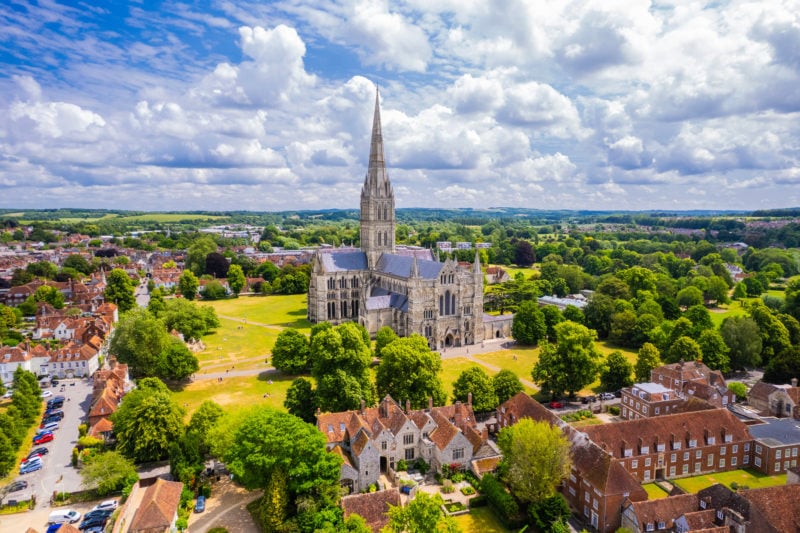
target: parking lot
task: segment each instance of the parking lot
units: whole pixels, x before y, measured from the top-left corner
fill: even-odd
[[[83,422],[90,407],[92,386],[89,379],[73,379],[71,380],[60,380],[59,386],[43,389],[66,398],[62,408],[64,416],[59,425],[59,429],[54,431],[54,441],[40,445],[27,444],[29,450],[42,446],[48,449],[49,453],[43,457],[43,468],[35,472],[18,476],[14,479],[28,481],[28,488],[8,495],[4,500],[25,500],[35,495],[37,509],[48,508],[50,499],[54,492],[71,492],[81,490],[81,475],[71,464],[72,450],[76,445],[78,437],[78,425]],[[40,523],[30,525],[31,527],[41,527]]]

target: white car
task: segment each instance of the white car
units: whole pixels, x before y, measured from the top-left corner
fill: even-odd
[[[91,511],[106,510],[115,510],[118,506],[118,502],[115,500],[106,500],[95,506]]]
[[[50,391],[48,390],[46,391],[42,391],[41,394],[41,398],[46,398],[54,396],[52,395],[54,394]]]
[[[605,393],[601,393],[600,395],[603,400],[613,400],[615,399],[615,395],[613,393],[609,392],[603,392]]]

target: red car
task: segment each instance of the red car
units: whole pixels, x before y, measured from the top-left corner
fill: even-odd
[[[549,407],[553,409],[560,408],[564,407],[563,406],[563,403],[560,401],[554,400],[549,403]]]
[[[33,439],[33,444],[37,445],[49,442],[54,440],[54,436],[52,432],[46,432],[35,435]]]

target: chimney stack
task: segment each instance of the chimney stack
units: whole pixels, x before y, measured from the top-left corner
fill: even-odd
[[[430,397],[428,399],[428,411],[431,412],[433,408],[433,399],[434,398]]]
[[[472,400],[473,396],[471,392],[469,392],[467,398],[467,405],[471,407],[472,405]]]
[[[798,383],[798,379],[797,378],[793,378],[792,377],[791,382],[792,387],[797,387]]]
[[[360,413],[363,417],[365,413],[365,400],[362,398],[360,401]]]
[[[410,414],[411,407],[410,400],[411,399],[407,399],[406,402],[406,413],[407,415]]]

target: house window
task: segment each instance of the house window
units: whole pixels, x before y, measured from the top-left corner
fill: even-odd
[[[762,462],[760,457],[756,457],[754,463],[756,467],[761,467]],[[747,459],[747,457],[744,458]]]
[[[415,449],[413,448],[409,448],[405,449],[405,459],[406,461],[413,460],[415,457]]]
[[[670,477],[674,477],[676,474],[676,468],[675,466],[671,466],[669,472]]]
[[[726,460],[724,458],[720,458],[719,463],[719,468],[725,468],[726,464]]]
[[[707,457],[707,466],[712,466],[714,462],[714,454],[709,454]]]
[[[646,531],[654,531],[654,524],[652,523],[647,523],[646,526]]]
[[[655,415],[659,415],[660,413],[660,409],[659,407],[655,407],[654,409]]]
[[[737,466],[738,462],[737,456],[736,458],[735,456],[731,458],[731,465],[733,466]]]
[[[569,493],[574,497],[576,495],[576,491],[574,487],[569,487]]]
[[[699,462],[695,462],[695,472],[700,472],[701,470],[701,463]]]
[[[757,454],[761,454],[762,453],[762,449],[761,445],[756,445],[755,447],[755,451]]]
[[[648,470],[647,469],[644,473],[644,479],[645,481],[649,481],[650,479],[650,471]]]
[[[778,449],[775,453],[775,459],[778,460],[782,458],[782,450]]]
[[[727,447],[724,446],[720,447],[720,455],[726,455],[726,448]]]
[[[732,453],[734,454],[738,453],[738,444],[734,444],[732,447]]]
[[[632,460],[631,463],[631,468],[635,469],[638,468],[638,460]]]
[[[690,452],[686,451],[683,455],[683,460],[685,461],[689,461],[690,457]]]
[[[463,459],[464,457],[464,448],[457,448],[453,450],[453,460]]]
[[[689,442],[689,447],[692,448],[696,447],[697,443],[696,439],[691,439]]]
[[[649,467],[651,464],[651,457],[650,459],[649,457],[645,459],[645,467]]]
[[[749,456],[747,455],[746,454],[743,458],[743,464],[749,464]]]
[[[792,451],[792,457],[797,457],[797,452],[798,452],[797,448],[793,448]]]
[[[702,456],[702,452],[701,450],[697,450],[695,456],[696,459],[700,459]]]
[[[588,502],[590,501],[590,495],[588,491],[586,492],[585,493],[585,501]]]
[[[750,450],[750,444],[749,442],[744,444],[744,450],[745,452],[749,452]]]
[[[776,473],[780,471],[780,462],[776,462],[774,468],[774,469]]]
[[[676,453],[672,453],[670,458],[670,462],[675,463],[677,460],[677,455]]]
[[[414,435],[410,433],[409,434],[405,434],[403,437],[403,444],[406,445],[410,445],[414,443]]]
[[[659,521],[658,524],[658,528],[661,529],[665,529],[665,522],[663,521]]]
[[[382,441],[381,446],[382,450],[387,450],[387,443],[386,441]]]
[[[689,466],[688,464],[683,464],[682,467],[682,474],[684,475],[688,474]]]

